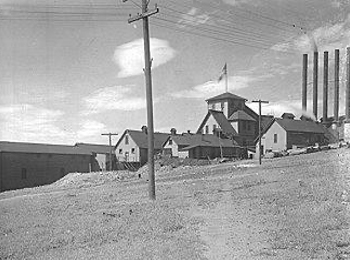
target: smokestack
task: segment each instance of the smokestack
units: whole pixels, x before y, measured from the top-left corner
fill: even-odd
[[[334,92],[334,121],[337,122],[338,122],[339,118],[339,49],[336,49],[335,52],[335,74],[334,85],[335,83]]]
[[[346,117],[346,121],[350,121],[350,47],[347,47],[347,68],[346,66],[347,73],[346,90],[346,105],[345,109]]]
[[[328,51],[325,51],[324,54],[324,70],[323,77],[324,75],[323,90],[323,121],[324,123],[327,122],[328,115],[327,111],[328,113]]]
[[[316,50],[314,53],[314,58],[313,83],[313,113],[317,121],[317,111],[318,103],[317,105],[318,93],[318,53]]]
[[[307,81],[308,63],[308,54],[303,54],[303,60],[302,77],[302,110],[305,111],[307,110]]]

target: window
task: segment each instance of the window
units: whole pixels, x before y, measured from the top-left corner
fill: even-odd
[[[213,130],[214,132],[217,127],[216,124],[213,124]]]
[[[123,152],[123,150],[121,149],[119,149],[119,154],[122,154]]]
[[[208,134],[209,132],[209,126],[207,124],[205,127],[205,133]]]
[[[128,145],[129,143],[129,139],[127,134],[125,137],[125,144]]]
[[[170,138],[169,143],[170,146],[171,144],[172,146],[173,142]]]
[[[135,154],[135,148],[132,148],[131,151],[132,154]]]
[[[277,143],[278,139],[277,134],[274,134],[274,143]]]
[[[27,169],[26,168],[22,168],[21,179],[23,180],[27,179]]]

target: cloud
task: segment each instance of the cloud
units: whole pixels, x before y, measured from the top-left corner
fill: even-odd
[[[260,1],[254,0],[223,0],[224,3],[235,6],[245,4],[249,4],[258,5],[258,2]]]
[[[146,107],[146,102],[145,98],[137,97],[134,96],[133,91],[130,87],[117,86],[110,87],[100,88],[95,91],[83,99],[83,101],[85,108],[84,114],[92,114],[99,113],[110,110],[115,110],[130,111],[142,109]]]
[[[176,98],[197,98],[199,99],[206,98],[223,93],[225,89],[225,84],[224,80],[220,82],[216,81],[209,81],[203,84],[198,85],[194,87],[189,90],[184,90],[170,94]],[[258,80],[248,76],[233,76],[229,78],[229,91],[235,91],[240,89],[247,88],[251,82]]]
[[[338,48],[346,48],[350,41],[350,13],[345,20],[341,22],[331,25],[331,24],[317,28],[308,34],[304,34],[293,41],[280,43],[275,45],[271,47],[272,50],[279,51],[284,51],[297,50],[304,53],[311,52],[315,50],[322,51],[328,50],[332,50]]]
[[[140,39],[124,44],[118,47],[115,51],[113,59],[120,69],[117,77],[122,78],[143,74],[144,62],[144,44],[143,39]],[[155,38],[150,38],[150,47],[152,59],[152,68],[155,68],[161,65],[166,63],[175,57],[176,51],[171,47],[167,41]]]
[[[105,124],[102,123],[94,120],[88,120],[81,122],[80,127],[80,128],[77,132],[77,139],[80,141],[84,139],[92,140],[91,139],[91,138],[95,139],[95,138],[100,136],[101,134],[102,133],[106,131],[106,127]]]
[[[5,106],[0,107],[0,119],[2,127],[1,130],[1,136],[3,140],[30,141],[35,140],[38,142],[52,142],[52,140],[65,140],[67,133],[58,127],[56,123],[61,120],[64,114],[62,111],[43,108],[27,104],[19,104],[15,105]]]
[[[188,25],[191,26],[196,26],[207,23],[210,19],[210,17],[206,14],[195,15],[198,13],[198,9],[194,7],[186,14],[182,14],[181,17],[182,18],[178,21],[178,25],[181,27],[184,27]]]

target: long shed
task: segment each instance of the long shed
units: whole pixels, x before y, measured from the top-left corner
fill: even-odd
[[[88,172],[93,169],[94,162],[94,158],[90,152],[73,146],[18,142],[8,142],[0,141],[0,191],[31,187],[52,183],[63,177],[70,172]]]

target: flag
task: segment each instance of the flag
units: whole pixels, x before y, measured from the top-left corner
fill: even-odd
[[[226,78],[227,74],[227,63],[225,63],[225,64],[218,79],[218,83],[219,82],[224,78],[224,75]]]

